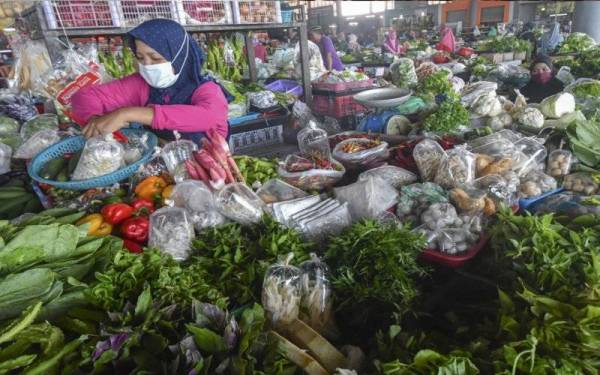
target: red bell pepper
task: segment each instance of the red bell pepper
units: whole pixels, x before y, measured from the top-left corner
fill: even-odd
[[[132,240],[138,243],[145,243],[148,239],[149,225],[149,219],[146,217],[132,217],[123,222],[121,226],[121,234],[125,239]]]
[[[139,244],[134,241],[128,240],[129,239],[124,239],[123,242],[124,245],[127,250],[132,253],[141,253],[143,252],[143,248],[142,245]]]
[[[123,203],[113,203],[107,205],[102,208],[101,213],[105,221],[115,225],[119,224],[132,216],[134,211],[132,207],[127,204]]]
[[[131,204],[130,204],[133,209],[133,214],[137,216],[147,216],[154,212],[155,210],[155,206],[153,202],[149,200],[141,198],[138,198],[131,202]]]

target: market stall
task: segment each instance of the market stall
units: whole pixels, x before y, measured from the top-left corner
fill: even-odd
[[[560,48],[566,52],[585,44],[585,51],[565,62],[565,89],[533,105],[518,90],[530,81],[529,70],[512,60],[530,47],[511,37],[494,38],[450,52],[437,52],[426,43],[416,42],[404,57],[395,56],[383,81],[352,69],[321,74],[313,80],[302,51],[303,83],[281,77],[270,82],[258,78],[251,62],[243,81],[243,46],[254,62],[249,36],[238,38],[232,32],[297,27],[300,31],[300,51],[307,49],[305,22],[261,24],[249,8],[266,2],[209,3],[220,24],[190,24],[189,18],[180,18],[188,31],[222,34],[203,40],[208,56],[205,67],[231,94],[228,138],[212,128],[201,141],[182,139],[178,133],[168,142],[146,128],[131,126],[111,134],[84,137],[68,100],[81,87],[107,82],[132,73],[134,59],[126,47],[104,49],[98,41],[58,51],[59,61],[51,59],[45,47],[53,42],[14,39],[15,65],[11,88],[0,92],[0,372],[12,373],[317,374],[596,374],[600,360],[599,304],[600,211],[600,123],[596,106],[600,85],[593,67],[599,47],[579,35],[568,38]],[[59,25],[45,20],[44,36],[109,36],[115,39],[136,23],[124,8],[101,8],[110,23],[83,28],[77,17],[54,22],[73,22],[74,29],[54,30]],[[197,19],[208,16],[188,1],[172,1]],[[40,12],[57,11],[59,2],[42,2]],[[274,59],[289,63],[290,51]]]

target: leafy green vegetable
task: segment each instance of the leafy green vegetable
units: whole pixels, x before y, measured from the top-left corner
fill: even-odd
[[[417,87],[416,92],[417,95],[422,97],[425,100],[430,100],[434,98],[438,95],[444,95],[452,97],[456,96],[451,83],[448,77],[449,73],[445,70],[441,70],[426,77],[420,81]]]
[[[595,96],[594,97],[600,96],[600,81],[586,81],[576,85],[570,89],[570,92],[577,97]]]
[[[570,147],[576,157],[584,164],[593,168],[600,165],[600,125],[595,121],[577,121],[570,124],[567,128],[566,134],[569,141]]]
[[[569,34],[566,38],[561,44],[558,49],[558,53],[564,53],[579,52],[588,50],[594,47],[596,44],[593,38],[588,35],[584,33],[578,32],[574,32]]]
[[[447,99],[439,106],[437,110],[425,118],[423,124],[423,128],[428,131],[445,134],[454,133],[461,127],[469,124],[469,114],[460,101],[457,100]]]

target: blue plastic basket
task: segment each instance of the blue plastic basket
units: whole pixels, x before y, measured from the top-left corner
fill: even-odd
[[[301,85],[297,81],[285,79],[281,79],[274,81],[264,87],[271,91],[276,92],[289,93],[298,97],[303,96],[303,89]]]
[[[37,155],[32,161],[28,167],[28,172],[31,178],[38,182],[64,189],[77,190],[85,190],[93,188],[109,186],[125,179],[134,174],[139,168],[143,164],[149,160],[153,153],[158,143],[158,138],[152,133],[142,129],[121,129],[121,131],[126,137],[139,136],[144,134],[148,134],[148,147],[140,159],[134,163],[128,165],[112,173],[106,175],[84,180],[62,182],[43,179],[39,174],[43,166],[50,161],[66,154],[76,152],[84,148],[85,142],[84,136],[76,136],[67,138],[54,145],[49,147]]]
[[[527,199],[523,198],[519,199],[519,207],[521,211],[529,211],[530,208],[539,202],[550,196],[557,194],[565,190],[564,188],[559,188],[557,189],[551,190],[539,196]]]
[[[282,10],[281,13],[282,23],[290,23],[292,22],[293,12],[292,10]]]

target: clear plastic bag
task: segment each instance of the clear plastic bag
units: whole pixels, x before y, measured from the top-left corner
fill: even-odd
[[[244,224],[254,224],[260,221],[264,211],[264,204],[260,197],[253,192],[249,187],[242,183],[233,183],[226,186],[217,193],[216,200],[217,208],[221,214],[234,221]]]
[[[449,196],[450,200],[458,210],[462,213],[478,214],[484,211],[486,203],[485,199],[486,195],[485,191],[477,189],[467,189],[455,188],[449,191]]]
[[[320,212],[305,219],[299,221],[296,227],[308,241],[318,242],[326,240],[328,237],[338,235],[346,228],[351,225],[352,221],[351,215],[347,203],[340,204],[336,201],[337,203],[322,212]]]
[[[14,158],[21,159],[32,159],[38,154],[45,149],[59,142],[61,138],[57,129],[53,130],[42,130],[35,133],[22,144],[16,151],[13,156]]]
[[[436,141],[429,139],[425,139],[416,145],[413,151],[413,156],[421,177],[422,181],[433,181],[440,164],[445,154],[444,150]]]
[[[314,253],[310,254],[311,259],[304,262],[300,265],[301,272],[300,283],[302,293],[301,304],[301,311],[303,316],[303,320],[310,326],[318,332],[328,337],[336,336],[336,330],[334,324],[334,316],[332,290],[329,279],[330,273],[328,266]]]
[[[123,145],[115,140],[111,133],[107,135],[101,135],[93,137],[87,140],[79,160],[72,176],[72,180],[82,180],[102,176],[116,171],[126,164],[124,160],[125,152]]]
[[[0,136],[4,136],[8,135],[17,134],[19,133],[20,126],[19,122],[14,119],[10,117],[4,116],[0,116]]]
[[[137,162],[148,148],[148,133],[144,133],[142,134],[134,134],[129,136],[127,141],[124,145],[124,162],[128,165]]]
[[[11,162],[12,150],[10,146],[0,143],[0,174],[4,174],[10,172],[11,168]]]
[[[334,189],[335,198],[343,202],[347,202],[349,206],[350,212],[354,221],[358,221],[364,219],[375,219],[383,212],[393,207],[397,202],[398,194],[394,187],[387,183],[386,181],[376,177],[371,177],[367,179],[345,186]]]
[[[437,240],[438,247],[437,248],[440,252],[452,255],[458,254],[467,251],[472,244],[473,243],[467,240],[469,232],[463,229],[449,228],[445,228],[438,233]]]
[[[470,152],[463,146],[458,146],[453,149],[447,151],[441,161],[435,176],[434,181],[441,186],[447,188],[459,187],[467,185],[473,182],[476,174],[475,155]]]
[[[446,190],[436,184],[429,182],[419,183],[402,187],[401,189],[399,201],[396,207],[396,213],[398,217],[404,221],[408,221],[417,222],[422,212],[433,203],[441,203],[448,202],[448,199]]]
[[[271,323],[275,326],[286,325],[298,318],[300,310],[301,298],[302,295],[300,282],[301,270],[290,264],[293,257],[293,253],[289,253],[282,262],[272,265],[267,269],[263,283],[262,294],[262,304]]]
[[[326,160],[331,160],[331,153],[328,136],[326,131],[317,127],[316,123],[310,122],[308,126],[299,131],[297,136],[299,149],[302,154],[317,157]]]
[[[193,160],[193,152],[198,149],[197,145],[193,142],[188,140],[178,140],[170,142],[163,147],[161,155],[169,172],[172,173],[176,170],[176,168],[186,160]],[[178,137],[177,133],[175,137]]]
[[[534,138],[523,138],[514,143],[517,151],[515,155],[513,169],[519,176],[523,176],[527,174],[531,171],[539,168],[539,166],[543,164],[547,155],[547,151],[543,143]]]
[[[293,215],[298,213],[312,206],[321,202],[321,197],[317,195],[313,195],[302,198],[294,199],[289,201],[277,202],[270,205],[270,208],[273,216],[278,222],[291,227],[292,223],[289,221]]]
[[[43,40],[38,40],[34,41],[29,38],[24,37],[11,41],[11,45],[15,59],[12,72],[9,78],[9,86],[14,89],[25,92],[31,92],[44,75],[52,68],[52,63],[45,44]]]
[[[468,141],[468,146],[471,151],[477,153],[481,153],[490,154],[482,149],[478,149],[481,147],[487,145],[493,144],[497,142],[503,142],[499,145],[507,144],[507,142],[513,144],[520,140],[524,136],[510,129],[505,129],[486,136],[473,139]]]
[[[176,184],[169,198],[175,206],[186,209],[193,224],[195,229],[199,231],[205,228],[217,226],[225,223],[226,219],[217,209],[214,196],[211,190],[202,181],[192,180],[187,180]]]
[[[500,175],[491,174],[479,178],[474,181],[473,186],[478,189],[485,191],[488,197],[489,197],[497,204],[495,205],[504,204],[511,207],[517,200],[517,189],[519,182],[518,177],[515,184],[510,184],[508,180]]]
[[[555,178],[561,178],[569,174],[573,159],[573,155],[570,151],[557,149],[553,151],[549,154],[546,169],[546,173],[551,176]]]
[[[389,155],[388,144],[385,142],[361,138],[354,138],[345,140],[337,144],[333,151],[333,157],[344,165],[348,169],[353,169],[371,167],[376,167],[382,164],[388,159]]]
[[[548,175],[543,172],[538,170],[535,170],[528,173],[528,174],[521,178],[520,192],[523,197],[528,198],[535,197],[557,188],[557,184],[556,179]]]
[[[396,86],[401,87],[410,87],[414,86],[418,83],[418,79],[413,60],[409,58],[399,58],[389,67],[392,77],[392,81]]]
[[[279,176],[286,182],[301,189],[308,191],[313,190],[319,191],[332,186],[342,178],[345,172],[343,165],[335,160],[331,160],[331,163],[334,169],[316,169],[318,168],[295,172],[288,172],[284,166],[279,165],[278,172]]]
[[[34,104],[33,98],[29,95],[25,93],[17,93],[7,90],[1,90],[2,94],[0,94],[0,111],[11,118],[16,119],[18,122],[23,123],[38,115],[38,111]],[[19,127],[13,133],[19,133]]]
[[[426,227],[431,230],[437,230],[448,226],[453,224],[458,217],[455,207],[449,203],[433,203],[420,215],[420,219],[422,224]]]
[[[247,94],[250,104],[260,109],[265,109],[273,107],[277,105],[278,103],[274,93],[267,90],[265,91],[256,92]]]
[[[359,176],[358,180],[363,181],[371,177],[375,177],[380,178],[387,182],[395,188],[399,189],[403,186],[411,184],[417,182],[418,176],[411,172],[402,168],[390,165],[385,165],[380,167],[379,167],[362,172]]]
[[[266,204],[284,201],[300,198],[307,196],[307,193],[302,190],[290,185],[285,182],[278,179],[274,179],[268,181],[263,185],[256,191],[257,194]]]
[[[172,256],[175,260],[180,261],[186,260],[189,256],[191,252],[191,243],[195,236],[193,225],[185,209],[178,207],[164,207],[157,210],[150,215],[150,222],[148,247],[157,249]]]
[[[26,141],[37,132],[41,130],[58,130],[59,121],[58,120],[58,116],[54,114],[42,114],[34,117],[28,121],[23,124],[20,130],[21,137]]]
[[[599,186],[589,174],[584,172],[580,172],[576,173],[570,174],[564,177],[563,184],[562,186],[567,190],[588,195],[596,194],[599,190]]]
[[[483,81],[479,81],[470,84],[464,87],[461,93],[461,101],[465,106],[470,107],[475,100],[481,96],[486,94],[490,92],[495,92],[499,85],[495,82]]]

